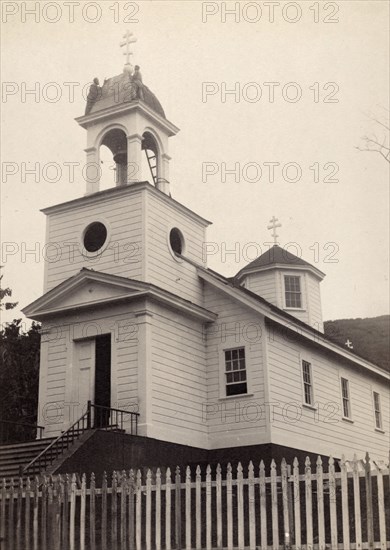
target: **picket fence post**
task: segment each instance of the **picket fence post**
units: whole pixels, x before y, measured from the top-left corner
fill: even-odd
[[[316,459],[316,471],[312,472],[310,459],[306,457],[303,474],[299,470],[299,463],[296,457],[291,468],[283,458],[279,472],[273,459],[267,478],[264,462],[260,461],[257,478],[252,460],[245,471],[239,461],[234,474],[230,462],[223,473],[219,463],[214,471],[208,463],[203,479],[200,465],[193,471],[187,466],[183,477],[178,466],[175,470],[175,478],[172,483],[171,470],[167,468],[163,485],[160,467],[154,473],[148,468],[143,481],[141,470],[113,472],[111,486],[107,488],[107,474],[103,474],[101,489],[96,488],[95,475],[56,475],[36,477],[33,483],[29,477],[0,483],[0,521],[1,535],[10,549],[23,550],[104,550],[172,550],[206,550],[237,549],[260,550],[302,548],[306,549],[359,550],[387,549],[385,491],[389,477],[389,466],[372,461],[367,453],[364,460],[354,459],[348,463],[343,455],[339,463],[340,472],[336,472],[334,458],[329,456],[327,471],[320,456]],[[350,524],[355,538],[351,545]],[[111,526],[107,531],[107,519]]]

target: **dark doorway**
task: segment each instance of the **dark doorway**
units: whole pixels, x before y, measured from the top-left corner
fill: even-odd
[[[96,337],[95,354],[95,389],[94,404],[98,407],[95,407],[94,428],[107,427],[110,421],[111,389],[111,334]]]

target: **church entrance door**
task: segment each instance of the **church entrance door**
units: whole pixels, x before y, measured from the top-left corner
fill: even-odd
[[[95,410],[94,419],[94,427],[107,427],[110,422],[110,413],[109,409],[111,405],[111,335],[108,334],[95,337],[95,373],[94,404],[98,406]]]

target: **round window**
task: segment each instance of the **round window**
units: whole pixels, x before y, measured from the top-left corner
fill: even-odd
[[[83,240],[85,249],[89,252],[95,252],[99,250],[104,244],[107,238],[107,229],[103,223],[99,222],[93,222],[87,227],[85,231]]]
[[[170,245],[173,252],[180,255],[183,254],[184,248],[184,238],[180,230],[176,228],[173,228],[170,232],[169,239]]]

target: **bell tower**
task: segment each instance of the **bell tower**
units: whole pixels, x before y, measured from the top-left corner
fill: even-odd
[[[122,73],[105,80],[102,87],[96,77],[90,88],[85,114],[75,119],[87,132],[86,163],[86,195],[98,192],[100,188],[101,169],[100,158],[100,147],[104,144],[111,151],[116,167],[116,186],[121,186],[151,179],[150,183],[169,196],[169,137],[176,135],[179,129],[166,118],[163,108],[155,95],[143,82],[139,65],[132,66],[130,62],[130,46],[136,40],[128,30],[120,45],[125,48],[126,62]]]
[[[75,119],[87,133],[87,163],[84,173],[86,180],[86,192],[83,196],[64,203],[48,207],[43,210],[47,217],[47,241],[57,256],[45,263],[44,293],[48,292],[83,269],[91,269],[107,274],[152,284],[197,303],[202,301],[200,283],[194,265],[204,264],[202,245],[205,241],[205,231],[209,222],[172,198],[169,180],[169,139],[180,130],[167,119],[159,100],[143,82],[140,66],[130,64],[130,45],[136,40],[128,31],[121,44],[125,49],[126,62],[121,74],[105,80],[101,87],[96,77],[90,87],[84,115]],[[108,189],[105,174],[101,173],[100,150],[102,146],[107,147],[116,166],[116,182]]]

